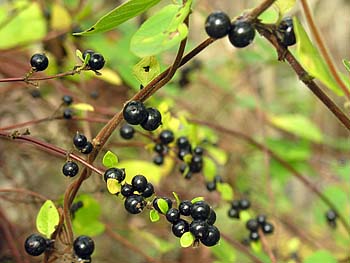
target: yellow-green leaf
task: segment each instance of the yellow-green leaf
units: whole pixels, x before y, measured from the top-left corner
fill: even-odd
[[[118,162],[118,158],[113,152],[109,151],[107,151],[103,157],[103,158],[102,162],[104,166],[108,168],[115,167],[117,166]]]
[[[181,247],[185,248],[190,247],[193,243],[195,239],[195,238],[191,232],[186,232],[181,236],[180,241],[180,243]]]
[[[217,168],[215,162],[211,159],[207,157],[203,157],[203,174],[205,178],[205,180],[209,182],[209,181],[213,181],[214,178],[217,173]]]
[[[234,196],[232,187],[229,184],[225,183],[217,183],[217,185],[216,187],[221,196],[222,199],[226,201],[230,201],[234,199],[233,198]]]
[[[94,107],[92,105],[85,103],[75,103],[77,104],[73,104],[71,107],[79,111],[94,111]]]
[[[60,4],[53,3],[51,7],[51,21],[50,19],[51,28],[55,30],[62,30],[69,29],[71,26],[72,21],[71,17],[69,13],[63,6],[59,5]]]
[[[50,238],[51,235],[55,230],[59,222],[59,214],[57,209],[55,205],[51,200],[47,200],[42,206],[40,209],[36,219],[36,224],[37,230],[48,238]]]
[[[161,198],[160,198],[157,200],[157,204],[160,210],[163,214],[167,214],[165,213],[169,210],[169,206],[167,202],[167,201]]]
[[[282,17],[294,7],[296,3],[296,0],[278,0],[274,3],[274,7],[276,7],[277,8],[280,15],[280,17]]]
[[[111,179],[107,179],[107,189],[111,194],[115,194],[119,192],[120,192],[121,188],[121,186],[119,182],[115,179],[109,178]]]
[[[149,213],[150,219],[151,222],[156,222],[160,220],[160,217],[158,211],[157,211],[153,209],[151,210],[150,211],[150,215]]]
[[[143,86],[145,86],[155,78],[160,72],[160,66],[155,56],[149,56],[140,60],[133,68],[133,73],[136,78]]]
[[[117,86],[122,84],[122,81],[120,77],[116,72],[109,68],[104,68],[98,71],[102,74],[100,75],[98,75],[94,74],[94,77],[104,80],[104,81]]]

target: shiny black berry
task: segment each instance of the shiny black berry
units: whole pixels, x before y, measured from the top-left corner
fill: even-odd
[[[88,53],[89,55],[90,53],[90,58],[95,52],[93,50],[87,49],[89,50],[85,50],[82,55],[83,59],[85,59]]]
[[[128,124],[124,124],[120,129],[120,136],[124,139],[128,140],[133,138],[135,132],[134,128],[130,125]]]
[[[239,205],[240,209],[245,210],[249,208],[250,206],[250,201],[247,199],[242,199],[239,201]]]
[[[151,197],[154,193],[154,188],[152,184],[151,183],[147,183],[145,190],[143,191],[141,195],[145,198]]]
[[[165,150],[165,146],[162,144],[155,144],[154,148],[153,148],[155,152],[159,153],[160,154],[164,154]]]
[[[196,155],[203,155],[204,151],[204,149],[202,147],[198,146],[193,149],[193,153]]]
[[[153,163],[157,165],[162,165],[164,162],[164,157],[161,155],[156,155],[153,159]]]
[[[143,197],[139,195],[131,195],[126,198],[124,202],[124,206],[127,211],[132,214],[136,214],[141,213],[146,204]]]
[[[73,99],[72,96],[66,95],[65,94],[62,98],[63,103],[68,106],[72,104],[73,103]]]
[[[257,231],[259,226],[259,224],[257,220],[255,219],[249,219],[246,223],[246,228],[251,231]]]
[[[250,240],[253,241],[258,241],[260,237],[258,233],[259,232],[250,232],[249,237]]]
[[[162,213],[162,212],[159,207],[158,205],[158,201],[159,199],[163,199],[167,202],[168,206],[168,209],[172,208],[172,202],[169,198],[165,197],[161,197],[161,198],[158,197],[154,199],[152,205],[153,203],[153,207],[160,213]]]
[[[258,215],[256,218],[256,219],[260,226],[263,226],[266,222],[266,216],[261,214],[262,215]]]
[[[191,208],[191,215],[193,219],[198,220],[204,220],[208,219],[210,212],[210,206],[204,201],[199,201],[195,203],[194,203]]]
[[[188,149],[180,149],[178,153],[178,157],[180,160],[184,160],[184,157],[189,154],[191,154],[190,150]]]
[[[209,225],[208,228],[208,233],[206,237],[200,239],[203,244],[208,247],[216,245],[220,239],[220,233],[217,227],[213,226],[214,225]]]
[[[191,148],[190,142],[189,141],[187,137],[183,136],[182,136],[178,138],[176,142],[177,145],[179,149],[190,150]]]
[[[89,141],[88,141],[85,146],[81,149],[81,153],[86,154],[90,154],[92,152],[93,148],[93,146],[91,142]]]
[[[134,190],[132,186],[132,185],[125,183],[121,188],[121,194],[125,197],[126,197],[130,196],[134,194]]]
[[[217,190],[216,189],[216,183],[213,181],[209,182],[207,182],[206,185],[207,190],[210,192]]]
[[[62,169],[62,171],[65,176],[74,177],[79,171],[79,167],[76,163],[72,161],[69,161],[65,163]]]
[[[287,17],[283,19],[278,27],[278,30],[280,34],[280,40],[281,42],[285,47],[294,45],[296,42],[296,38],[294,32],[293,24],[293,20],[291,17]]]
[[[180,202],[179,206],[179,210],[181,214],[185,216],[189,216],[191,213],[191,207],[193,206],[192,202],[188,200],[183,200],[185,201]]]
[[[47,56],[45,54],[37,53],[32,56],[30,60],[30,63],[32,67],[35,71],[41,71],[45,70],[48,66],[49,62]]]
[[[193,155],[191,160],[190,167],[190,171],[193,173],[197,173],[201,171],[203,167],[203,160],[202,156],[198,155]]]
[[[73,246],[75,254],[82,259],[89,258],[93,252],[95,247],[94,242],[89,236],[81,235],[83,236],[78,236],[75,240]]]
[[[175,208],[172,208],[167,211],[166,216],[167,220],[171,223],[176,223],[180,218],[180,214],[179,210]]]
[[[34,256],[38,256],[45,252],[45,251],[47,248],[47,239],[46,239],[40,235],[36,234],[33,234],[26,238],[24,245],[25,249],[25,250],[29,255]]]
[[[161,124],[162,118],[161,114],[156,108],[148,107],[147,110],[148,115],[146,119],[141,123],[141,127],[146,130],[149,131],[153,131],[157,129]]]
[[[242,48],[248,46],[253,40],[255,36],[255,30],[252,24],[249,22],[241,20],[235,20],[237,21],[233,22],[232,27],[228,35],[230,41],[232,45],[238,48]]]
[[[223,12],[219,11],[218,11],[211,13],[207,18],[205,24],[205,29],[208,35],[209,36],[216,39],[221,38],[227,35],[230,30],[231,26],[230,18]]]
[[[240,200],[233,200],[231,203],[231,208],[238,210],[240,209]]]
[[[159,134],[159,138],[162,144],[168,144],[174,141],[174,133],[170,130],[164,130]]]
[[[199,220],[195,220],[191,222],[189,229],[191,233],[195,236],[195,238],[199,239],[207,237],[208,233],[209,226],[207,222],[205,221]]]
[[[229,208],[228,215],[230,218],[234,218],[238,219],[240,218],[239,211],[239,210],[232,208],[230,210]]]
[[[148,110],[147,112],[146,108],[142,102],[138,101],[129,101],[125,106],[123,110],[123,116],[126,122],[127,122],[132,125],[136,125],[140,124],[146,119],[148,115]]]
[[[101,54],[97,53],[92,53],[94,54],[90,55],[90,60],[89,58],[88,64],[92,70],[98,70],[102,69],[105,63],[104,57]]]
[[[262,226],[262,229],[265,234],[269,234],[273,233],[274,229],[274,227],[271,223],[267,222]]]
[[[146,177],[142,175],[137,175],[132,178],[132,182],[131,183],[134,189],[139,192],[141,193],[142,192],[145,190],[148,182]]]
[[[63,118],[66,119],[72,119],[73,115],[73,110],[69,108],[65,108],[67,109],[64,109],[63,114]]]
[[[336,220],[338,216],[337,217],[337,213],[333,210],[331,209],[327,211],[326,214],[326,218],[328,222],[331,222]]]
[[[213,225],[216,221],[216,212],[212,209],[210,209],[210,213],[208,219],[207,218],[207,222],[209,225]]]
[[[176,223],[172,225],[172,230],[173,234],[177,237],[181,237],[184,233],[189,231],[189,226],[188,222],[182,219],[176,222]]]
[[[80,150],[84,148],[85,147],[87,143],[87,139],[86,136],[77,132],[73,138],[73,143],[76,148]]]
[[[126,175],[124,169],[114,168],[110,168],[106,170],[104,174],[104,179],[106,183],[108,179],[115,179],[120,183],[125,179]]]

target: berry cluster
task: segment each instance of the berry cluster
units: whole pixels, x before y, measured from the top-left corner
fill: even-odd
[[[164,161],[164,157],[169,151],[169,144],[173,142],[175,137],[174,138],[174,133],[170,130],[164,130],[162,131],[161,131],[158,137],[158,142],[155,144],[154,149],[154,151],[158,154],[154,157],[153,162],[157,165],[162,165]]]
[[[42,53],[37,53],[31,56],[30,63],[32,67],[33,71],[43,71],[48,67],[49,61],[46,55]]]
[[[239,215],[241,210],[247,210],[250,206],[250,201],[247,199],[242,199],[238,200],[233,200],[231,203],[231,207],[228,211],[228,215],[230,218],[234,218],[239,219],[240,217]]]
[[[255,36],[255,30],[253,24],[249,21],[242,19],[238,19],[231,23],[230,19],[225,12],[217,11],[210,14],[207,18],[205,24],[205,30],[209,36],[216,39],[224,37],[227,35],[232,45],[238,48],[242,48],[247,46],[254,40]]]
[[[338,217],[337,213],[333,210],[331,209],[327,211],[325,215],[328,223],[332,228],[335,228],[336,226],[336,220]]]
[[[86,136],[78,132],[77,132],[73,138],[73,143],[76,148],[82,153],[85,154],[89,154],[92,152],[93,148],[93,146],[91,142],[87,140]]]
[[[63,118],[66,119],[71,119],[73,115],[74,112],[73,111],[71,108],[68,107],[64,109],[63,114]],[[69,106],[73,103],[73,99],[72,97],[68,95],[65,95],[62,97],[62,101],[63,105]]]
[[[264,234],[272,234],[274,230],[274,226],[270,223],[266,221],[266,216],[264,215],[259,215],[254,219],[249,219],[246,223],[246,228],[250,231],[249,238],[252,241],[258,241],[260,237],[258,231],[259,228],[261,228]]]
[[[88,65],[90,69],[94,70],[94,71],[102,69],[104,67],[105,61],[104,57],[101,54],[97,53],[96,53],[92,50],[85,50],[82,55],[83,59],[85,59],[88,53],[90,56],[90,57],[88,61]]]
[[[280,23],[278,26],[277,33],[278,31],[278,36],[282,45],[286,47],[294,45],[296,42],[296,38],[294,32],[293,23],[293,19],[290,17],[285,17]]]
[[[123,116],[125,120],[128,124],[135,125],[141,125],[142,128],[148,131],[153,131],[157,129],[161,124],[162,117],[160,112],[155,108],[151,107],[146,108],[144,104],[142,102],[138,101],[129,101],[125,106],[123,110]]]
[[[50,247],[52,242],[51,241],[50,239],[47,239],[42,236],[38,234],[31,234],[31,235],[27,237],[24,243],[24,247],[26,252],[30,255],[33,256],[38,256],[42,254]]]

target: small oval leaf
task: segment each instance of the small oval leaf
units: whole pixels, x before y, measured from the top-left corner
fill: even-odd
[[[107,182],[107,188],[109,192],[109,193],[113,194],[117,194],[121,190],[121,186],[119,182],[118,183],[117,179],[108,179]]]
[[[152,222],[156,222],[160,220],[160,217],[158,211],[152,209],[150,212],[149,217],[150,215],[150,221]]]
[[[186,232],[181,236],[180,241],[180,243],[181,247],[185,248],[190,247],[193,243],[195,239],[195,238],[191,232]]]
[[[118,162],[118,158],[113,152],[109,151],[107,151],[103,158],[102,162],[104,166],[108,168],[115,167],[117,166]]]
[[[77,110],[82,111],[94,111],[94,107],[92,105],[85,103],[75,103],[77,104],[73,104],[71,107]]]
[[[228,201],[233,200],[234,196],[233,190],[231,186],[227,183],[217,183],[217,189],[220,194],[222,199],[226,201]]]
[[[153,80],[160,72],[160,66],[156,57],[152,56],[149,56],[144,58],[136,64],[133,68],[133,73],[136,78],[143,86],[147,86],[147,84]]]
[[[205,157],[203,157],[203,174],[205,178],[205,180],[209,182],[209,181],[213,181],[214,178],[217,173],[217,168],[215,163],[212,159]]]
[[[194,203],[201,201],[205,200],[204,199],[203,197],[196,197],[192,199],[191,202],[191,203],[195,204]]]
[[[168,203],[163,199],[161,198],[159,198],[157,202],[157,204],[159,208],[163,214],[167,214],[166,213],[169,209]]]
[[[50,238],[51,235],[55,230],[59,222],[59,214],[57,209],[55,205],[51,200],[47,200],[42,206],[40,209],[36,219],[36,224],[37,230],[48,238]]]

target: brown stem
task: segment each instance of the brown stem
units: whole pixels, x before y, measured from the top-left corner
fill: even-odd
[[[333,76],[337,83],[343,91],[346,96],[349,101],[350,99],[350,93],[349,89],[344,83],[340,77],[337,70],[335,65],[330,55],[315,23],[310,9],[306,0],[301,0],[301,3],[305,14],[306,20],[319,48],[321,53],[325,60]]]
[[[18,194],[31,196],[39,199],[43,201],[49,200],[48,199],[48,198],[40,194],[26,189],[20,188],[0,188],[0,193],[18,193]]]
[[[270,247],[262,230],[261,229],[260,227],[258,230],[258,231],[261,242],[264,250],[268,255],[271,261],[271,263],[277,263],[277,261]]]

